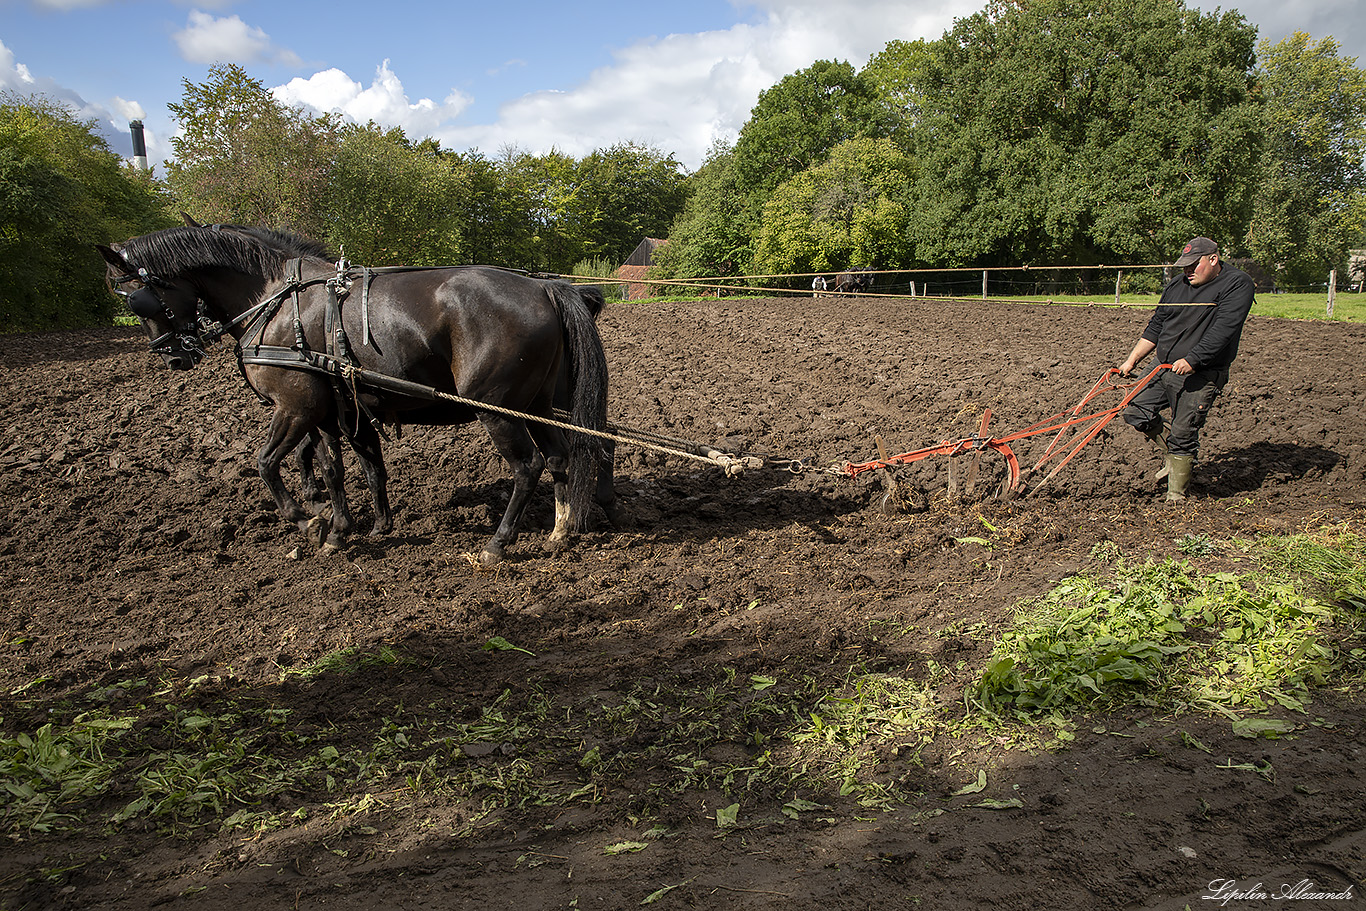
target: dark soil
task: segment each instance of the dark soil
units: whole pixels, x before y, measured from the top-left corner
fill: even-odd
[[[947,670],[937,696],[951,713],[1019,601],[1042,595],[1063,577],[1102,566],[1101,551],[1137,559],[1179,557],[1185,535],[1221,541],[1340,525],[1366,530],[1366,325],[1251,318],[1234,374],[1207,427],[1188,502],[1162,503],[1149,444],[1116,421],[1036,495],[1008,500],[980,496],[1002,479],[1000,458],[983,457],[976,497],[947,498],[948,457],[896,469],[909,508],[884,515],[882,475],[760,470],[729,479],[716,468],[636,448],[618,452],[617,485],[630,527],[598,526],[559,556],[541,553],[553,509],[544,484],[530,510],[530,527],[493,572],[472,566],[511,489],[502,463],[478,427],[407,430],[387,447],[397,523],[393,534],[318,556],[276,516],[254,466],[268,413],[243,386],[229,351],[218,351],[192,373],[167,373],[135,329],[0,338],[0,728],[11,737],[124,680],[155,679],[202,700],[232,698],[288,711],[293,730],[339,730],[430,705],[469,719],[503,693],[543,692],[560,705],[612,705],[644,687],[696,696],[726,673],[838,684],[857,667],[925,678],[929,666]],[[169,833],[144,820],[99,831],[11,832],[0,860],[0,908],[111,909],[634,908],[665,886],[658,908],[1199,908],[1216,880],[1276,890],[1303,880],[1359,898],[1366,869],[1366,796],[1360,702],[1323,690],[1291,738],[1236,738],[1227,720],[1143,711],[1075,722],[1073,742],[1039,750],[1004,737],[940,737],[913,750],[883,744],[871,775],[900,784],[908,800],[872,810],[832,792],[799,795],[826,809],[784,817],[792,793],[685,789],[671,805],[642,801],[651,775],[641,771],[571,805],[507,807],[477,818],[438,788],[350,815],[334,813],[335,793],[290,793],[282,805],[309,808],[303,822],[260,834],[193,824]],[[986,408],[997,436],[1070,408],[1140,335],[1146,311],[911,300],[722,300],[690,304],[615,304],[600,320],[613,374],[610,413],[621,424],[823,468],[877,458],[876,435],[895,453],[974,434]],[[346,674],[280,678],[346,648],[373,654],[386,645],[405,661]],[[669,833],[636,853],[606,853],[657,824]],[[1014,444],[1024,463],[1039,458],[1047,435]],[[739,802],[739,825],[719,831],[715,810]],[[369,507],[353,466],[351,485],[363,524]],[[984,798],[1021,800],[1013,810],[971,807]],[[1229,901],[1224,907],[1284,907],[1272,898]],[[952,797],[986,768],[986,791]],[[485,649],[496,636],[527,651]],[[1266,774],[1228,767],[1267,762]],[[1341,899],[1294,906],[1351,907]]]

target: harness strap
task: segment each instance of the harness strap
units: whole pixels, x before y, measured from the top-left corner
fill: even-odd
[[[370,332],[369,321],[368,302],[370,285],[376,273],[369,266],[363,266],[361,280],[362,291],[361,296],[362,318],[362,344],[373,348],[373,342]]]

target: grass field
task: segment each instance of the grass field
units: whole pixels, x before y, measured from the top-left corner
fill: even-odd
[[[1284,294],[1258,294],[1252,311],[1253,315],[1298,319],[1328,319],[1326,293],[1288,293]],[[1366,322],[1366,294],[1340,292],[1336,297],[1331,319],[1341,321]],[[1086,296],[1054,296],[1020,299],[1047,303],[1081,305],[1086,304],[1115,305],[1114,297]],[[1119,305],[1146,308],[1156,306],[1156,295],[1120,295]]]
[[[1259,294],[1252,310],[1253,315],[1295,319],[1328,319],[1326,293]],[[1120,306],[1148,309],[1156,306],[1158,295],[1120,295],[1117,305],[1115,296],[1091,295],[1010,296],[990,296],[994,300],[1007,300],[1028,303],[1080,306]],[[1340,292],[1336,298],[1331,319],[1337,321],[1366,322],[1366,294]],[[679,301],[695,300],[708,295],[686,294],[662,294],[654,300]],[[736,292],[737,296],[774,296],[755,291]],[[609,293],[609,300],[616,300],[615,296]],[[792,292],[777,291],[779,295]],[[979,299],[963,297],[954,299]]]

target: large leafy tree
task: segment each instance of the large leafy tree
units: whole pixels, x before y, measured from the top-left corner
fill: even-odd
[[[1356,67],[1356,59],[1339,56],[1339,44],[1331,37],[1315,42],[1309,35],[1298,31],[1275,45],[1264,42],[1260,47],[1259,87],[1265,101],[1264,114],[1267,148],[1257,189],[1255,212],[1245,240],[1250,253],[1282,280],[1293,285],[1323,281],[1329,268],[1343,268],[1348,247],[1359,239],[1366,224],[1366,72]]]
[[[785,77],[760,95],[748,121],[741,130],[734,149],[736,179],[747,197],[746,204],[756,214],[779,184],[825,159],[835,146],[851,139],[867,136],[880,137],[888,135],[893,125],[873,83],[844,62],[818,61],[809,67]]]
[[[373,124],[343,127],[325,200],[328,209],[326,241],[353,261],[374,265],[398,265],[431,266],[457,263],[465,259],[463,247],[463,201],[468,195],[467,181],[456,157],[444,155],[433,141],[410,144],[399,129],[383,130]]]
[[[900,142],[908,144],[912,132],[922,117],[922,88],[927,81],[924,71],[931,63],[930,44],[924,40],[907,41],[894,39],[888,42],[881,51],[873,56],[860,75],[870,82],[877,98],[886,111],[884,115],[891,128],[891,133]]]
[[[184,79],[182,101],[168,105],[182,131],[171,140],[174,158],[167,163],[168,183],[180,203],[201,221],[212,220],[291,229],[318,239],[328,235],[327,201],[338,138],[338,118],[328,115],[314,118],[278,102],[259,80],[250,77],[240,66],[232,64],[211,67],[207,83],[196,84]]]
[[[52,329],[110,323],[118,305],[104,282],[104,266],[92,244],[116,241],[170,225],[164,189],[146,173],[133,170],[95,132],[94,121],[78,121],[64,105],[39,97],[24,98],[7,94],[0,97],[0,331]]]
[[[683,169],[674,156],[633,143],[623,143],[592,153],[578,163],[575,175],[576,187],[568,213],[571,232],[581,238],[581,256],[623,263],[645,237],[665,237],[671,223],[681,210],[685,198]]]
[[[1255,30],[1238,12],[1203,14],[1168,0],[993,0],[984,10],[957,22],[953,30],[914,56],[900,96],[913,99],[919,119],[913,137],[921,168],[910,238],[916,260],[950,265],[1028,262],[1049,259],[1089,262],[1135,258],[1163,261],[1189,237],[1199,233],[1230,241],[1241,237],[1249,217],[1261,127],[1251,89]]]
[[[531,244],[524,261],[528,268],[567,272],[582,258],[585,247],[582,237],[573,230],[573,215],[578,205],[576,196],[580,189],[576,159],[557,150],[538,156],[520,149],[508,148],[503,151],[500,164],[503,180],[509,191],[524,202],[531,231]]]
[[[654,273],[661,278],[690,278],[747,273],[753,270],[751,235],[755,221],[746,215],[744,199],[736,172],[734,149],[722,142],[711,147],[702,166],[689,178],[687,186],[690,194],[668,234],[669,244],[656,252]]]
[[[585,257],[621,263],[646,236],[662,236],[681,208],[685,195],[682,169],[674,157],[630,142],[599,150],[579,161],[556,150],[538,156],[514,149],[505,151],[500,166],[503,185],[511,198],[519,200],[527,214],[532,231],[532,267],[567,273]]]
[[[490,160],[477,150],[455,155],[467,191],[461,203],[464,252],[470,262],[496,265],[514,268],[529,268],[535,266],[534,243],[535,232],[529,217],[531,206],[526,184],[516,180],[496,161]]]
[[[894,268],[907,265],[904,237],[908,219],[906,202],[914,173],[914,162],[891,141],[863,138],[838,145],[825,162],[804,171],[780,186],[766,205],[762,224],[756,239],[755,269],[764,273],[796,273],[836,271],[852,265]]]

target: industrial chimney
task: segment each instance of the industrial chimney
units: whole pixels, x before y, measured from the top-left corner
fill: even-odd
[[[129,122],[133,149],[133,158],[135,167],[139,170],[144,171],[148,170],[148,162],[144,137],[144,130],[143,123],[139,120]]]

